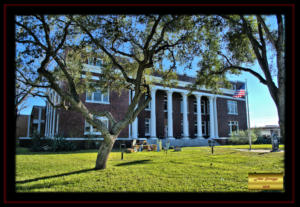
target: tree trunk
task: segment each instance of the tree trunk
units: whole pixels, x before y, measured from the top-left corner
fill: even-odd
[[[106,169],[106,164],[110,153],[115,142],[116,138],[116,136],[107,136],[109,137],[104,137],[104,140],[99,148],[97,157],[96,162],[96,164],[95,169],[98,170],[102,169]]]
[[[278,122],[280,130],[280,134],[283,140],[284,138],[285,140],[285,87],[279,87],[278,90],[274,91],[269,87],[269,90],[272,97],[275,103],[277,110],[279,120]]]
[[[286,136],[285,138],[285,107],[286,109],[285,104],[285,93],[284,95],[285,91],[283,86],[282,88],[279,88],[278,100],[278,104],[277,106],[279,121],[280,133],[281,137],[285,140]]]

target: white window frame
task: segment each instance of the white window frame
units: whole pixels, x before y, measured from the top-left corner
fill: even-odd
[[[231,88],[232,90],[236,90],[236,84],[232,84]]]
[[[151,121],[150,123],[150,118],[145,118],[145,132],[145,136],[150,136],[150,125]],[[147,126],[148,123],[148,133],[147,130],[146,129],[147,129],[146,125]]]
[[[94,57],[88,57],[88,59],[87,64],[90,65],[94,65]]]
[[[227,100],[227,106],[228,114],[234,115],[238,115],[238,112],[237,101],[229,100]]]
[[[94,132],[94,127],[85,120],[84,131],[84,135],[101,135],[101,132]],[[107,129],[109,125],[107,124],[109,123],[107,117],[96,117],[97,119],[103,122],[104,120],[106,123],[106,124]],[[86,128],[88,124],[90,129],[88,133],[86,130]]]
[[[168,103],[167,96],[165,93],[164,98],[164,112],[167,112],[168,108]],[[166,105],[166,110],[165,108]]]
[[[194,114],[197,114],[198,111],[197,111],[197,100],[195,98],[193,103],[194,105],[193,106],[194,106],[193,112],[194,111]],[[195,110],[196,109],[196,110]],[[196,111],[196,112],[195,112]]]
[[[205,100],[201,100],[201,114],[204,115],[205,115],[206,111],[205,102]]]
[[[198,119],[194,120],[194,135],[197,136],[198,134],[198,125],[197,127],[198,123],[197,120]],[[195,131],[195,129],[196,129],[196,130]]]
[[[146,111],[150,111],[151,109],[151,100],[145,108]],[[146,101],[147,97],[145,94],[145,99]]]
[[[234,134],[237,134],[239,133],[239,125],[238,121],[229,121],[228,123],[230,132],[229,133],[230,136]],[[232,126],[234,126],[235,125],[237,129],[238,130],[234,131],[234,133],[232,131]]]
[[[101,92],[101,100],[99,101],[95,100],[94,95],[94,93],[98,92],[96,91],[91,93],[92,97],[91,96],[91,100],[89,100],[87,99],[88,95],[89,92],[86,92],[86,102],[89,103],[97,103],[106,104],[110,104],[110,97],[109,90],[107,90],[107,93],[108,101],[104,101],[104,98],[105,94]]]
[[[98,58],[90,57],[88,57],[88,63],[86,64],[98,67],[101,67],[103,63],[102,59]],[[97,65],[98,60],[99,61],[101,62],[100,65]]]
[[[181,96],[180,103],[180,113],[183,113],[183,98]]]
[[[103,65],[103,61],[99,58],[96,58],[96,62],[95,62],[94,66],[101,67]],[[100,61],[100,65],[97,65],[97,62]]]

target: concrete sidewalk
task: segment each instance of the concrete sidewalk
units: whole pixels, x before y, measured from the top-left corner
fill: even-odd
[[[253,152],[266,153],[271,152],[271,149],[252,149],[251,151],[248,149],[234,149],[237,150],[242,151]],[[280,150],[277,152],[284,152],[284,150]]]

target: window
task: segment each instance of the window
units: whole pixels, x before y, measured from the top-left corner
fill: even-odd
[[[145,136],[149,136],[150,134],[150,119],[149,118],[145,118]]]
[[[180,101],[180,113],[183,113],[183,101],[181,96]]]
[[[88,64],[90,65],[94,65],[94,58],[92,57],[88,57]]]
[[[228,123],[230,131],[229,135],[236,134],[237,134],[239,130],[238,121],[229,121]]]
[[[145,110],[151,110],[151,100],[147,106],[146,106]],[[145,100],[149,97],[145,95]]]
[[[88,92],[86,94],[86,102],[97,103],[102,103],[109,104],[109,94],[108,90],[107,93],[103,93],[99,90],[94,91],[96,92],[90,92],[92,93]]]
[[[194,102],[194,114],[197,114],[197,102],[195,98],[193,104]]]
[[[201,114],[204,115],[208,115],[209,113],[209,105],[207,101],[203,100],[201,100]]]
[[[197,126],[197,120],[195,120],[194,123],[194,134],[196,137],[198,133]]]
[[[88,57],[88,63],[89,65],[98,66],[102,66],[102,60],[98,58],[90,57]]]
[[[201,100],[201,112],[202,114],[206,114],[205,105],[205,101],[203,100]]]
[[[236,84],[232,84],[231,86],[231,90],[236,90]]]
[[[84,135],[101,135],[101,131],[100,133],[96,128],[91,125],[86,121],[85,122]],[[105,117],[97,117],[98,121],[99,119],[108,129],[109,124],[108,126],[108,119]]]
[[[95,64],[95,66],[102,66],[102,60],[97,58]]]
[[[228,114],[238,115],[236,114],[238,114],[237,107],[237,102],[235,101],[228,100],[227,102],[228,110]]]
[[[166,113],[167,109],[167,95],[164,95],[164,110]]]

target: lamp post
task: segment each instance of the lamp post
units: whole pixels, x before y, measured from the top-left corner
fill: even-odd
[[[121,160],[123,160],[124,148],[125,150],[126,146],[125,144],[121,144]]]
[[[211,139],[207,141],[209,142],[208,143],[211,148],[211,153],[214,154],[214,152],[215,140]]]

